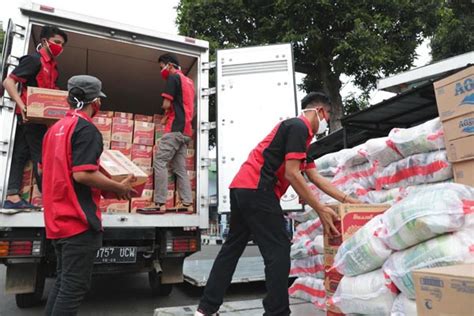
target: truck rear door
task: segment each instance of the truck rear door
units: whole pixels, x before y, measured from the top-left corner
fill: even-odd
[[[274,45],[221,50],[217,52],[217,153],[218,179],[218,212],[223,213],[230,211],[229,185],[242,164],[247,158],[250,152],[271,130],[278,122],[297,115],[299,111],[299,106],[296,101],[296,95],[292,49],[291,44],[278,44]],[[293,210],[302,209],[296,194],[291,187],[282,199],[281,203],[284,210]]]

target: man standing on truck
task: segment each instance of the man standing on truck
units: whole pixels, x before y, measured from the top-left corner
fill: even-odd
[[[303,115],[283,121],[276,126],[266,138],[253,149],[230,185],[231,213],[229,234],[213,265],[203,296],[195,315],[212,315],[216,313],[223,301],[223,297],[230,283],[238,261],[247,244],[251,233],[264,259],[266,280],[267,296],[262,300],[266,315],[289,315],[288,281],[290,266],[290,238],[286,229],[286,222],[280,204],[280,198],[291,184],[299,196],[317,212],[327,234],[335,236],[340,235],[334,225],[337,215],[332,209],[320,203],[310,190],[301,172],[306,172],[308,179],[329,195],[342,202],[357,203],[356,199],[351,198],[333,186],[316,172],[314,162],[305,163],[307,149],[314,135],[323,133],[327,128],[331,112],[331,102],[325,94],[311,91],[301,102]]]
[[[171,54],[165,54],[159,57],[158,61],[160,65],[162,78],[166,81],[166,87],[162,94],[163,100],[162,108],[165,112],[164,120],[161,122],[165,124],[165,132],[159,143],[154,163],[155,181],[155,195],[154,199],[161,212],[166,212],[166,205],[168,185],[168,164],[170,164],[173,172],[177,178],[178,191],[183,205],[176,205],[177,208],[184,208],[189,212],[193,212],[193,201],[190,181],[186,169],[186,159],[187,145],[191,139],[192,135],[192,122],[194,110],[194,101],[195,95],[194,82],[183,74],[180,69],[179,62],[175,55]]]
[[[97,78],[85,75],[71,77],[68,82],[68,99],[71,109],[66,116],[51,127],[44,137],[42,161],[40,167],[43,177],[43,196],[46,237],[51,240],[55,249],[57,264],[57,275],[55,283],[49,294],[46,309],[46,315],[76,315],[79,307],[90,286],[93,265],[96,254],[102,243],[102,235],[101,212],[99,206],[101,190],[115,193],[119,199],[130,199],[132,176],[121,182],[117,182],[108,178],[99,171],[99,159],[103,149],[102,135],[93,123],[91,118],[100,110],[101,98],[106,96],[101,91],[102,84]]]
[[[6,201],[5,199],[3,207],[9,209],[22,209],[35,208],[28,202],[21,198],[20,193],[22,182],[24,168],[28,160],[32,159],[34,173],[39,190],[41,191],[42,187],[37,165],[41,157],[42,140],[47,129],[46,125],[40,124],[28,123],[26,116],[26,108],[27,86],[54,89],[58,89],[56,83],[58,76],[56,58],[63,52],[63,47],[67,42],[68,38],[66,33],[55,26],[45,26],[41,29],[40,36],[41,43],[39,44],[35,53],[21,57],[18,65],[3,82],[3,86],[16,104],[17,125],[11,166]],[[18,93],[16,85],[19,82],[22,92]]]

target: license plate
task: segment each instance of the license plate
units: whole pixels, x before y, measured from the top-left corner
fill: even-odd
[[[97,252],[95,260],[95,263],[135,263],[137,258],[137,247],[101,247]]]

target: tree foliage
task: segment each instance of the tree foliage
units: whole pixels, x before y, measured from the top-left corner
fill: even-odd
[[[181,34],[208,40],[213,51],[217,48],[238,47],[283,42],[293,43],[296,69],[307,74],[302,85],[305,91],[319,90],[327,93],[335,105],[330,123],[333,130],[340,127],[340,119],[344,112],[342,98],[340,94],[341,84],[340,77],[342,73],[354,77],[355,85],[367,91],[374,87],[379,77],[409,69],[416,55],[415,50],[425,36],[431,35],[435,28],[436,15],[443,0],[378,0],[374,1],[356,0],[351,1],[317,0],[180,0],[177,23]]]

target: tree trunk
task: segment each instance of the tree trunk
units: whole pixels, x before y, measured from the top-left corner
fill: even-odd
[[[339,78],[339,74],[334,74],[331,70],[329,63],[321,63],[318,69],[318,77],[321,79],[323,87],[323,91],[329,96],[332,102],[332,112],[330,122],[330,131],[331,133],[341,128],[342,127],[341,120],[343,113],[343,107],[342,98],[340,94],[340,90],[342,85]]]

